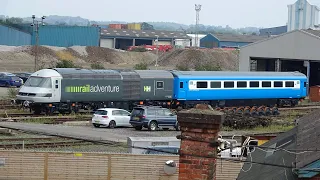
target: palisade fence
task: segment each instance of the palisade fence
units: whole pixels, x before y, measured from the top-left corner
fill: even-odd
[[[22,151],[20,150],[12,151],[0,150],[0,179],[7,180],[70,180],[82,180],[86,179],[99,180],[162,180],[178,180],[179,167],[174,175],[166,175],[163,169],[166,161],[172,160],[178,163],[179,161],[179,156],[175,155],[145,155],[123,154],[97,153],[89,153],[58,152]],[[237,179],[236,178],[243,164],[217,160],[217,168],[216,170],[217,180]]]

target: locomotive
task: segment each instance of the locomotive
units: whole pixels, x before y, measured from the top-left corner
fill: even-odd
[[[109,107],[121,108],[131,111],[136,105],[154,105],[161,106],[173,109],[181,109],[193,107],[197,104],[209,104],[214,107],[224,110],[256,112],[271,112],[273,107],[283,106],[286,105],[295,106],[299,101],[307,96],[306,86],[308,82],[306,76],[299,72],[244,72],[222,71],[187,71],[165,70],[97,70],[74,68],[54,68],[52,69],[43,69],[33,73],[21,88],[16,98],[15,102],[28,107],[36,114],[43,113],[49,114],[57,111],[61,113],[66,113],[77,112],[81,109],[90,109],[94,110],[98,108]]]

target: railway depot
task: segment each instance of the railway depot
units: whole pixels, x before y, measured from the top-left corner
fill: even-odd
[[[320,65],[320,53],[317,49],[320,45],[320,30],[303,29],[288,32],[277,36],[272,37],[256,42],[247,45],[240,48],[239,65],[239,71],[273,71],[277,72],[284,71],[298,71],[304,73],[309,79],[309,86],[313,86],[320,85],[319,71]]]

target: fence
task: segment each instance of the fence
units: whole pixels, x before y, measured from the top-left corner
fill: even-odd
[[[84,179],[97,180],[129,180],[178,180],[178,171],[173,175],[166,175],[163,170],[166,161],[171,160],[178,162],[180,156],[169,156],[144,155],[122,154],[92,153],[78,153],[56,152],[43,152],[21,151],[0,151],[0,164],[5,164],[0,167],[0,179],[11,180],[62,180],[73,180],[75,179],[80,180]],[[241,163],[235,163],[217,160],[217,180],[225,180],[236,179],[242,165]]]

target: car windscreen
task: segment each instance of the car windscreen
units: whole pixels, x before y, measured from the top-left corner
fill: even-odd
[[[21,79],[19,77],[15,76],[8,76],[14,81],[19,81]]]
[[[28,79],[24,85],[24,86],[33,87],[39,87],[50,88],[52,87],[51,78],[43,77],[32,77],[28,78]]]
[[[108,112],[103,110],[97,110],[97,112],[96,110],[94,114],[99,115],[108,115]]]
[[[140,108],[137,108],[133,109],[133,110],[131,114],[133,116],[142,116],[144,113],[144,109]]]

